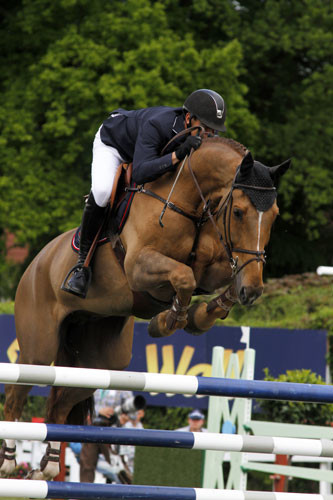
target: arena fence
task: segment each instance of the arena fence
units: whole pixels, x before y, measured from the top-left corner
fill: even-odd
[[[63,367],[24,365],[0,363],[0,382],[16,384],[98,388],[197,395],[223,396],[235,398],[266,399],[333,403],[333,387],[331,386],[206,377],[100,370]],[[0,438],[9,439],[23,439],[59,441],[98,442],[133,445],[247,452],[257,452],[281,454],[298,454],[322,457],[333,457],[333,443],[327,439],[298,439],[226,434],[115,428],[8,422],[1,422],[0,427]],[[262,492],[200,488],[179,488],[175,487],[77,483],[70,482],[24,481],[12,479],[0,479],[0,491],[2,496],[21,498],[91,498],[104,499],[109,498],[163,500],[289,500],[333,500],[333,495]]]

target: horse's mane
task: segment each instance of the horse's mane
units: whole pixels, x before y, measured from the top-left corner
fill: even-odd
[[[205,140],[209,141],[211,143],[221,143],[227,145],[240,154],[244,157],[248,151],[248,150],[245,146],[238,142],[230,138],[228,138],[217,136],[213,136],[215,137],[208,137]]]

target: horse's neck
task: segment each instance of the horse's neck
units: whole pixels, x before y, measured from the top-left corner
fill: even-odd
[[[197,184],[199,185],[201,193],[205,199],[211,198],[214,193],[221,195],[229,189],[234,178],[237,167],[241,161],[241,155],[229,148],[209,147],[207,146],[197,151],[190,160],[190,169],[188,163],[185,167],[184,172],[179,190],[187,193],[187,199],[192,201],[193,205],[201,204],[201,196]],[[191,171],[192,170],[197,182],[193,178]]]
[[[181,206],[189,211],[197,211],[202,204],[202,199],[201,195],[206,199],[211,198],[212,193],[218,193],[221,197],[230,187],[237,167],[241,161],[241,155],[232,149],[219,144],[215,145],[204,145],[194,153],[190,160],[190,169],[188,159],[176,183],[175,180],[180,167],[175,174],[169,174],[160,178],[153,182],[146,185],[146,187],[154,191],[164,198],[168,198],[172,189],[171,201]],[[192,170],[200,189],[198,189],[190,170]]]

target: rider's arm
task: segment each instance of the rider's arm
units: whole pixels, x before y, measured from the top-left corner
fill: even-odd
[[[160,152],[166,141],[161,138],[161,133],[153,123],[149,122],[140,130],[137,138],[133,160],[133,171],[132,178],[137,184],[141,184],[155,180],[166,172],[174,170],[175,166],[178,162],[175,153],[169,153],[163,156],[160,156]]]

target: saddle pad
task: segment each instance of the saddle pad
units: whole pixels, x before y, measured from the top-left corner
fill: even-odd
[[[112,219],[112,231],[115,234],[120,234],[124,226],[130,211],[131,204],[133,200],[135,192],[127,192],[124,197],[118,205],[115,213]],[[74,235],[71,242],[71,246],[73,251],[77,253],[79,252],[80,236],[80,232],[81,226],[79,226]],[[105,232],[105,230],[102,230],[101,236],[97,243],[98,246],[102,245],[111,241]]]
[[[116,208],[116,212],[113,218],[113,228],[116,233],[120,234],[124,226],[126,221],[129,214],[130,208],[134,197],[135,191],[128,191],[125,195]],[[136,187],[135,182],[131,187]]]
[[[72,250],[76,253],[80,252],[79,251],[80,237],[81,226],[79,226],[76,231],[72,239],[71,244]],[[110,240],[110,238],[109,237],[105,235],[101,235],[101,236],[97,243],[98,246],[102,245],[109,242]]]

